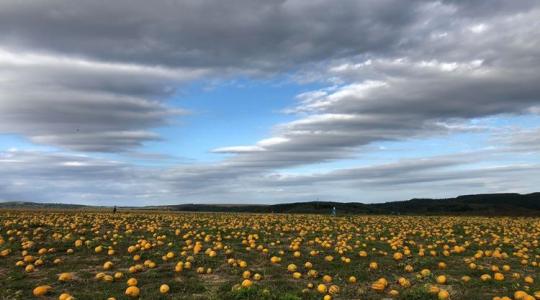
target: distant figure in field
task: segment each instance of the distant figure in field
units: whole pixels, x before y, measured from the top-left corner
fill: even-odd
[[[333,206],[332,211],[332,216],[336,216],[336,208],[337,207]]]
[[[115,205],[113,208],[113,214],[115,214],[117,210],[117,208]]]

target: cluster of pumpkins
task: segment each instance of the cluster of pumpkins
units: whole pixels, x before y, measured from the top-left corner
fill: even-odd
[[[234,289],[247,289],[263,287],[274,278],[266,275],[265,268],[275,268],[285,278],[297,284],[302,292],[320,294],[322,299],[347,298],[361,288],[363,293],[373,293],[382,297],[396,298],[413,287],[422,286],[437,299],[451,299],[458,283],[460,289],[467,289],[471,280],[479,284],[489,284],[495,294],[507,291],[492,283],[512,283],[515,288],[512,295],[493,296],[493,300],[509,299],[522,300],[540,299],[540,293],[535,278],[540,272],[540,220],[534,219],[447,217],[361,216],[342,218],[301,215],[200,214],[134,213],[118,214],[113,218],[104,213],[51,213],[46,219],[38,214],[17,212],[4,212],[0,227],[0,259],[14,260],[14,267],[26,273],[40,272],[40,268],[55,268],[74,255],[95,255],[99,260],[99,271],[92,275],[98,282],[119,282],[130,276],[124,294],[129,297],[139,297],[141,293],[136,276],[144,277],[145,272],[158,268],[170,270],[172,276],[179,276],[186,272],[193,272],[202,276],[216,273],[216,269],[228,276],[238,276]],[[60,292],[59,299],[75,299],[61,288],[61,283],[68,282],[77,283],[77,272],[62,272],[58,275],[59,288],[52,282],[48,285],[39,285],[32,291],[35,296],[49,295]],[[167,284],[161,284],[158,292],[163,294],[174,293]],[[362,273],[368,280],[358,280],[356,273]],[[436,265],[427,267],[423,262],[435,261]]]

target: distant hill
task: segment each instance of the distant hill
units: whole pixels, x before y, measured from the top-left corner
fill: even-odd
[[[375,204],[369,205],[375,208],[383,211],[410,214],[462,214],[485,215],[540,215],[540,193],[523,194],[511,193],[500,193],[498,194],[489,194],[467,195],[459,196],[455,198],[441,199],[413,199],[406,201],[389,202],[381,204]]]
[[[8,202],[0,202],[0,208],[23,209],[74,209],[91,208],[92,206],[81,205],[77,204],[50,203],[25,202],[19,201],[12,201]]]
[[[240,212],[263,213],[295,213],[318,214],[329,214],[334,206],[338,214],[376,214],[439,215],[483,215],[536,216],[540,216],[540,193],[523,194],[511,193],[499,193],[497,194],[489,194],[467,195],[444,199],[414,199],[402,201],[368,204],[353,202],[348,203],[321,201],[289,203],[270,205],[246,205],[224,204],[188,204],[157,206],[133,207],[120,207],[120,209],[159,210],[194,212]],[[19,209],[84,209],[99,208],[90,206],[70,204],[59,204],[24,202],[5,202],[0,204],[0,208]],[[98,207],[102,210],[106,207]]]
[[[455,198],[441,199],[414,199],[403,201],[369,204],[354,202],[347,203],[339,202],[323,202],[319,201],[277,204],[273,205],[226,205],[187,204],[168,206],[167,208],[174,211],[211,212],[245,212],[268,213],[304,213],[327,214],[335,207],[338,214],[417,214],[426,215],[430,214],[473,215],[540,215],[540,193],[525,194],[509,193],[504,194],[484,194],[459,196]]]

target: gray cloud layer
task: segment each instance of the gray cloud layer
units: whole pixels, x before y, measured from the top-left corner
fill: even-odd
[[[535,185],[529,181],[505,183],[500,179],[514,171],[528,178],[537,174],[534,164],[486,167],[464,170],[457,167],[472,162],[462,158],[449,162],[455,169],[447,170],[448,159],[343,170],[311,176],[289,177],[279,173],[289,168],[353,157],[363,147],[382,141],[394,141],[478,130],[470,120],[492,116],[536,114],[540,111],[540,6],[537,1],[338,1],[113,1],[72,1],[0,1],[0,133],[21,134],[36,143],[82,152],[123,152],[160,138],[152,129],[167,125],[171,118],[185,112],[181,109],[168,106],[166,101],[183,83],[198,79],[245,75],[270,76],[293,72],[297,81],[327,83],[329,87],[298,95],[298,102],[286,111],[297,116],[297,120],[275,126],[273,135],[252,145],[222,147],[213,151],[231,155],[215,165],[182,165],[160,170],[141,170],[136,166],[50,153],[8,153],[2,163],[10,172],[0,194],[7,198],[16,196],[25,174],[46,186],[46,178],[59,176],[57,196],[102,199],[110,194],[141,199],[175,197],[199,198],[218,194],[230,199],[243,194],[258,200],[261,192],[287,190],[282,198],[299,199],[313,195],[311,185],[331,186],[337,197],[351,198],[351,191],[359,187],[405,186],[418,193],[438,194],[446,183],[458,190],[506,191],[518,188],[524,191]],[[503,139],[508,152],[537,151],[524,133]],[[94,164],[113,172],[110,176],[121,180],[118,185],[103,185],[93,171]],[[77,167],[61,164],[75,159]],[[103,186],[93,193],[87,186]],[[28,173],[24,166],[31,166],[35,173]],[[414,172],[406,170],[410,163]],[[129,182],[138,182],[135,189]]]
[[[416,10],[421,2],[408,2],[389,0],[328,2],[324,1],[285,1],[281,0],[261,1],[234,0],[230,1],[118,1],[112,2],[80,1],[76,2],[56,1],[44,1],[25,3],[18,1],[3,1],[0,5],[0,43],[25,49],[29,48],[69,55],[89,57],[107,61],[140,62],[172,66],[178,66],[248,68],[256,71],[267,70],[288,69],[293,65],[366,52],[378,52],[398,46],[403,30],[416,22]]]
[[[168,117],[182,113],[182,110],[169,107],[162,101],[173,93],[176,85],[199,76],[203,70],[185,70],[114,63],[109,63],[28,53],[18,53],[0,49],[0,95],[1,99],[0,110],[2,117],[0,132],[22,134],[30,138],[33,142],[58,146],[77,151],[97,151],[108,152],[123,151],[140,145],[145,141],[158,139],[159,137],[148,129],[165,125]]]
[[[264,164],[269,168],[280,168],[347,157],[355,148],[382,141],[405,140],[411,137],[475,130],[468,122],[472,119],[505,114],[527,114],[535,111],[540,104],[540,75],[537,71],[540,67],[540,40],[531,37],[540,36],[539,26],[529,26],[540,21],[540,9],[530,9],[508,16],[491,14],[472,20],[470,16],[459,15],[459,7],[446,7],[440,3],[426,9],[435,16],[439,14],[454,16],[454,22],[443,28],[435,27],[443,35],[433,39],[427,38],[419,48],[404,48],[402,53],[413,53],[409,56],[390,58],[361,58],[356,61],[352,59],[330,65],[323,74],[331,77],[342,84],[332,87],[299,95],[299,104],[287,111],[292,113],[303,114],[299,120],[277,126],[273,144],[220,148],[215,151],[237,154],[229,162],[243,166],[247,163]],[[454,46],[450,47],[448,39]]]
[[[504,0],[487,4],[483,1],[341,1],[337,4],[324,1],[235,1],[231,2],[211,1],[118,1],[107,3],[91,1],[35,1],[30,3],[7,1],[0,2],[0,51],[0,62],[4,79],[1,83],[3,104],[0,113],[18,121],[9,121],[0,131],[25,134],[35,141],[83,151],[121,151],[157,138],[147,130],[165,124],[172,111],[159,102],[172,94],[181,82],[199,77],[211,70],[224,74],[281,72],[321,64],[326,70],[319,70],[318,75],[360,84],[365,79],[382,80],[389,88],[372,89],[365,104],[358,104],[359,95],[351,95],[324,109],[326,113],[361,112],[365,119],[354,125],[361,129],[387,126],[379,121],[369,120],[404,110],[406,114],[389,118],[398,128],[405,126],[417,128],[426,125],[409,119],[472,117],[523,110],[536,103],[538,74],[535,67],[539,65],[537,34],[538,10],[536,1],[514,1],[510,7]],[[381,138],[375,133],[365,132],[355,145]],[[311,143],[311,137],[294,137],[300,142]],[[344,63],[328,70],[328,63],[340,61]],[[437,68],[454,68],[458,71],[441,73]],[[461,104],[468,101],[478,103],[472,107]],[[362,67],[369,57],[375,63]],[[470,66],[470,62],[480,62],[481,66]],[[403,132],[389,132],[390,138]],[[434,67],[422,66],[425,62],[432,63]],[[68,121],[58,123],[59,116]],[[368,100],[381,98],[385,101]],[[338,139],[334,136],[323,139]]]
[[[5,179],[0,185],[0,194],[4,200],[34,200],[46,202],[67,202],[106,205],[116,204],[133,205],[171,204],[183,202],[204,202],[208,203],[225,202],[269,202],[314,200],[318,196],[325,200],[336,199],[349,201],[396,200],[426,194],[443,197],[482,190],[486,192],[532,192],[536,178],[540,175],[540,164],[493,165],[489,167],[471,164],[481,158],[496,161],[498,152],[476,152],[453,155],[427,157],[422,159],[407,159],[381,164],[307,175],[270,174],[262,176],[251,176],[245,173],[211,178],[203,172],[190,173],[190,169],[166,168],[141,167],[115,161],[63,153],[49,153],[13,150],[0,153],[0,176]]]

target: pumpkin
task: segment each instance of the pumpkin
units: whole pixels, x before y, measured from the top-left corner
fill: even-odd
[[[287,266],[287,270],[290,272],[295,272],[297,270],[297,266],[294,264],[290,264]]]
[[[436,282],[439,284],[446,284],[447,279],[445,275],[439,275],[438,277],[437,275]]]
[[[48,292],[52,290],[52,287],[48,285],[40,285],[42,286],[37,286],[33,291],[33,295],[38,297],[46,295]]]
[[[127,281],[127,285],[130,286],[135,286],[139,283],[138,282],[136,278],[129,278]]]
[[[377,292],[382,292],[387,287],[381,282],[377,281],[375,282],[371,285],[371,289],[372,289]]]
[[[525,298],[528,294],[526,292],[519,290],[514,293],[514,299],[517,300],[521,300],[525,299]]]
[[[245,288],[247,288],[251,287],[253,283],[252,282],[251,280],[247,279],[246,279],[242,281],[241,286]]]
[[[337,294],[338,294],[340,290],[338,286],[336,285],[332,285],[328,288],[328,292],[330,295]]]
[[[438,292],[437,296],[439,300],[444,300],[449,299],[449,292],[443,289],[442,289]]]
[[[104,270],[108,270],[112,268],[113,267],[113,263],[109,261],[108,261],[104,263],[103,268]]]
[[[72,296],[68,293],[63,293],[59,296],[58,300],[72,300],[74,299],[73,296]]]
[[[140,289],[138,287],[134,286],[129,286],[125,291],[125,295],[129,297],[133,297],[134,298],[139,296],[140,294]]]
[[[66,273],[62,273],[58,275],[58,280],[64,282],[73,280],[73,275],[72,273],[64,272]]]
[[[159,289],[160,293],[165,294],[169,292],[170,288],[167,284],[162,284]]]
[[[407,288],[411,286],[411,284],[409,280],[403,277],[400,277],[398,280],[398,282],[402,287]]]
[[[437,294],[442,290],[437,286],[433,285],[429,285],[428,290],[429,293],[433,294]]]

